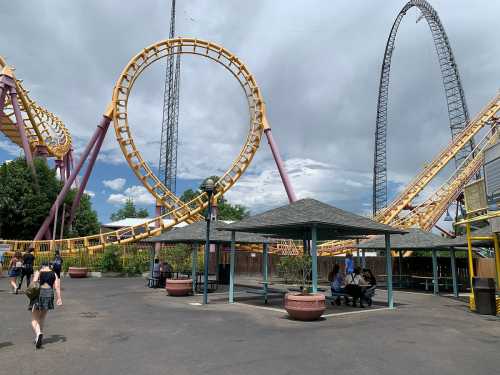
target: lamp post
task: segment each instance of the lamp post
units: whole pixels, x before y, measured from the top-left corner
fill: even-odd
[[[202,187],[203,191],[208,195],[208,207],[206,219],[206,239],[204,253],[204,275],[203,298],[203,304],[208,304],[208,273],[209,269],[208,265],[209,261],[210,234],[211,215],[212,197],[215,189],[213,180],[210,178],[205,181]]]

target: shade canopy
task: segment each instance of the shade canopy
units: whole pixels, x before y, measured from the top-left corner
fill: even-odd
[[[152,237],[144,241],[147,242],[178,243],[188,243],[205,242],[206,238],[206,221],[199,221],[181,228],[175,228],[165,232],[158,236]],[[210,231],[210,243],[227,243],[231,242],[231,232],[217,229],[226,223],[220,221],[212,221]],[[236,243],[248,243],[255,244],[270,243],[274,240],[256,234],[244,233],[236,233]]]
[[[393,234],[390,236],[391,244],[391,249],[396,250],[430,250],[438,248],[444,248],[449,247],[447,244],[449,240],[433,233],[424,231],[420,229],[412,228],[411,229],[407,229],[408,233],[404,235],[398,234]],[[357,245],[358,248],[362,249],[385,250],[385,241],[384,236],[376,236]]]
[[[310,234],[313,226],[317,227],[317,240],[345,239],[363,235],[394,233],[404,234],[406,231],[376,222],[365,217],[351,213],[313,199],[308,198],[299,200],[290,204],[261,213],[234,223],[222,226],[223,230],[239,232],[261,233],[289,239],[301,239]]]

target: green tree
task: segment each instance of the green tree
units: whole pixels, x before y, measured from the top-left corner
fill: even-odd
[[[245,206],[237,204],[234,205],[230,203],[222,196],[219,200],[217,205],[218,209],[218,214],[217,216],[219,220],[230,220],[237,221],[249,216],[250,214],[249,210]],[[207,179],[210,178],[215,182],[219,180],[219,176],[211,176],[204,179],[200,185],[198,190],[188,189],[184,191],[180,198],[184,202],[189,202],[199,194],[200,194]],[[206,217],[206,209],[203,213]]]
[[[148,218],[149,214],[148,210],[144,208],[138,210],[132,198],[129,197],[126,201],[122,207],[115,212],[111,214],[110,218],[112,221],[116,221],[128,218]]]
[[[38,230],[48,214],[53,203],[62,187],[62,183],[57,179],[55,171],[49,167],[45,161],[40,159],[34,160],[38,186],[36,185],[33,175],[24,158],[19,158],[13,161],[0,165],[0,237],[7,239],[33,239]],[[99,225],[96,213],[92,209],[89,197],[84,195],[81,206],[78,211],[75,219],[76,235],[81,236],[98,233]],[[73,189],[64,200],[66,207],[71,207],[72,199],[76,194]],[[69,224],[67,220],[70,212],[67,208],[65,217],[65,229],[63,234],[67,235]],[[57,229],[60,228],[62,210],[60,208]]]

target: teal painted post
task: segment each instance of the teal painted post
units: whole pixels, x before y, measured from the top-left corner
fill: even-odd
[[[361,257],[362,268],[364,269],[366,268],[366,264],[365,249],[362,249],[362,259]]]
[[[311,239],[312,244],[311,248],[312,266],[312,291],[313,293],[317,293],[318,276],[317,273],[317,228],[315,224],[311,229]]]
[[[197,271],[197,263],[198,247],[198,243],[193,243],[192,246],[192,286],[193,294],[196,294],[196,289]]]
[[[231,238],[230,259],[230,272],[229,293],[229,303],[234,303],[234,281],[235,259],[235,233],[233,230],[231,233]]]
[[[403,255],[402,250],[399,250],[398,255],[398,274],[399,284],[398,282],[399,288],[402,288],[402,263]]]
[[[455,255],[455,250],[454,248],[450,248],[450,252],[451,270],[452,274],[453,290],[454,297],[459,297],[458,285],[457,280],[456,268]]]
[[[386,232],[385,237],[386,266],[387,282],[387,298],[388,298],[387,302],[389,308],[394,308],[393,288],[392,281],[392,258],[390,242],[390,234]]]
[[[438,277],[437,262],[437,250],[432,250],[432,258],[433,278],[433,285],[434,283],[433,290],[433,294],[436,295],[439,293]]]
[[[263,244],[263,285],[264,301],[266,305],[268,302],[268,295],[267,297],[268,291],[268,249],[269,245],[266,243]]]

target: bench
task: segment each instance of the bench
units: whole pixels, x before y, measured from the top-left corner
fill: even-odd
[[[264,296],[264,303],[267,304],[268,302],[268,297],[274,295],[279,296],[283,296],[287,292],[282,290],[276,289],[269,289],[266,291],[262,289],[254,289],[250,288],[245,290],[246,293],[255,294]]]

